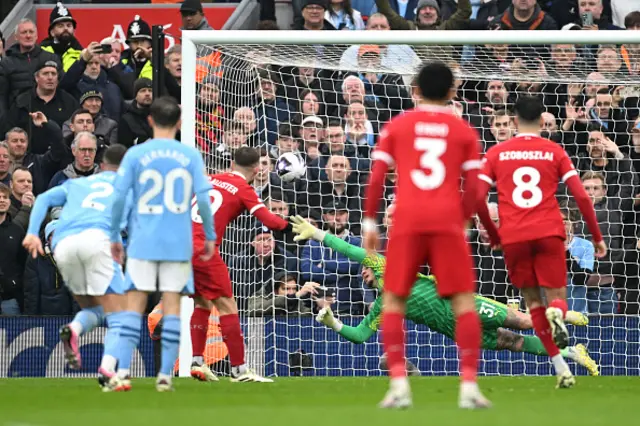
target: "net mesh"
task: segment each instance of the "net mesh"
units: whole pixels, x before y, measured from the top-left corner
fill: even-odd
[[[370,155],[384,122],[413,105],[410,87],[412,77],[424,61],[441,60],[456,69],[458,92],[450,107],[480,131],[483,150],[516,134],[511,107],[520,94],[540,96],[546,105],[542,134],[564,146],[582,175],[591,173],[585,183],[594,198],[599,221],[612,254],[596,263],[576,247],[591,237],[563,188],[557,196],[568,201],[573,239],[567,253],[582,267],[592,271],[584,284],[573,274],[568,275],[570,308],[590,315],[590,325],[572,329],[576,343],[585,343],[605,374],[639,375],[640,350],[637,344],[639,301],[636,169],[640,168],[640,127],[636,126],[640,103],[640,45],[471,46],[343,45],[203,45],[198,45],[199,80],[196,87],[197,145],[204,155],[210,174],[228,170],[235,148],[247,144],[261,149],[263,156],[254,187],[272,211],[285,215],[299,214],[355,245],[359,245],[362,200],[370,167]],[[314,313],[327,304],[345,324],[357,326],[379,294],[363,282],[361,266],[336,252],[312,243],[295,243],[290,236],[266,233],[250,215],[239,218],[226,232],[222,252],[229,267],[245,330],[249,360],[264,374],[353,375],[382,374],[381,349],[377,336],[362,345],[354,345],[313,320]],[[524,311],[525,307],[509,281],[501,253],[492,251],[480,226],[469,233],[478,277],[478,294]],[[454,342],[421,325],[410,324],[408,357],[423,374],[457,374],[457,360]],[[549,374],[549,359],[516,353],[485,351],[481,370],[486,374]],[[308,165],[305,178],[284,184],[274,170],[275,159],[287,151],[299,151]],[[391,220],[386,211],[394,198],[395,174],[389,173],[379,217],[384,233]],[[321,286],[319,295],[307,291],[309,281]]]

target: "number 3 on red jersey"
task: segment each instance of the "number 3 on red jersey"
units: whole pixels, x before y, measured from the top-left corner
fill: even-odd
[[[223,196],[221,192],[217,189],[213,189],[209,191],[209,195],[211,200],[211,210],[214,217],[223,202]],[[202,218],[199,211],[196,197],[194,197],[192,201],[191,217],[193,222],[197,223],[202,224]]]
[[[415,138],[414,147],[417,151],[422,152],[420,159],[420,165],[421,169],[415,169],[411,171],[410,176],[415,186],[422,190],[432,190],[437,188],[443,184],[446,176],[446,167],[440,158],[446,151],[447,145],[445,139],[438,139],[422,137]],[[430,170],[431,172],[428,176],[423,170]]]

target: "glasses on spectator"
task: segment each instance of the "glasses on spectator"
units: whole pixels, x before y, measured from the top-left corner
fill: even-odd
[[[76,149],[83,153],[94,153],[98,150],[95,148],[78,148]]]

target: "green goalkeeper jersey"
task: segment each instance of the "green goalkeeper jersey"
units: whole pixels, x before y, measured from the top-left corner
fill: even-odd
[[[435,277],[419,274],[407,301],[406,312],[406,318],[417,324],[422,324],[427,326],[432,330],[453,338],[455,330],[455,317],[449,301],[445,299],[440,298],[437,292]],[[496,331],[503,324],[507,314],[507,306],[490,299],[476,296],[476,308],[480,316],[483,326],[483,347],[487,349],[493,349],[497,346],[496,337]],[[323,244],[343,254],[352,260],[372,269],[381,289],[384,285],[383,278],[386,258],[378,254],[371,256],[362,248],[354,246],[331,234],[326,234]],[[357,327],[343,326],[340,334],[347,339],[355,343],[361,343],[367,340],[378,331],[382,309],[382,298],[378,297],[369,313]]]

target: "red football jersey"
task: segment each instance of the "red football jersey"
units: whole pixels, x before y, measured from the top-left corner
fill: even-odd
[[[558,144],[534,134],[522,134],[490,148],[486,154],[484,168],[479,177],[486,182],[497,187],[500,223],[499,232],[503,244],[507,244],[553,236],[565,237],[565,231],[556,196],[559,181],[564,182],[577,173],[570,159],[562,147]]]
[[[381,160],[396,171],[398,177],[396,192],[393,234],[404,234],[438,232],[462,232],[465,222],[473,212],[475,205],[463,207],[461,188],[461,179],[465,172],[483,167],[479,155],[478,133],[465,121],[455,116],[448,107],[420,106],[396,117],[387,124],[381,133],[379,143],[372,155],[372,160]],[[365,203],[365,218],[374,218],[379,204],[378,186],[379,174],[384,174],[384,169],[376,171],[375,162]],[[472,196],[474,205],[478,196]]]
[[[213,175],[208,176],[212,187],[209,193],[211,201],[211,209],[214,216],[214,224],[216,235],[216,245],[220,245],[224,236],[227,226],[241,214],[245,209],[255,216],[267,227],[271,229],[284,229],[288,224],[285,220],[269,211],[258,196],[255,190],[241,173],[233,172]],[[192,207],[193,237],[194,243],[202,245],[205,240],[205,236],[201,218],[199,212],[195,196],[192,201]]]

